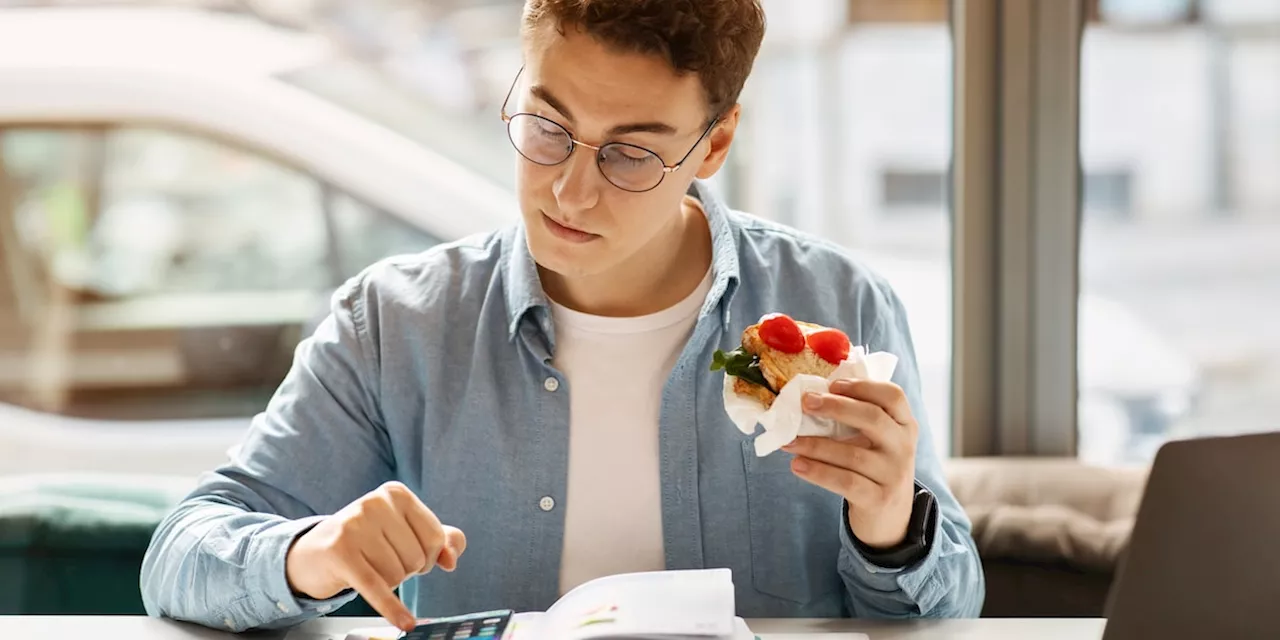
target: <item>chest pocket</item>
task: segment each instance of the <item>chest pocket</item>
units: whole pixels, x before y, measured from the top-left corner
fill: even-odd
[[[838,571],[840,510],[843,503],[840,497],[795,476],[790,469],[791,455],[779,451],[762,458],[756,456],[753,441],[747,440],[742,445],[746,474],[753,585],[759,592],[801,604],[811,604],[838,592],[843,586]]]

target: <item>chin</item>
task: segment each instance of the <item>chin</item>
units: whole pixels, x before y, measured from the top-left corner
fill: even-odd
[[[579,277],[591,275],[605,270],[607,266],[599,248],[576,245],[545,234],[529,237],[529,250],[538,266],[565,277]]]

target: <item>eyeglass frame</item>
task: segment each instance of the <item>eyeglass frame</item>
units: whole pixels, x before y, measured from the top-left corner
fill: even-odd
[[[596,152],[595,164],[602,177],[611,185],[618,189],[632,193],[644,193],[655,189],[662,184],[667,174],[678,171],[702,142],[721,120],[721,116],[714,117],[694,144],[678,163],[666,165],[661,155],[656,152],[641,146],[624,142],[607,142],[597,146],[577,140],[566,127],[546,117],[527,112],[519,112],[508,115],[506,109],[525,67],[521,65],[504,99],[500,112],[501,119],[507,126],[509,140],[520,156],[540,166],[558,166],[568,161],[579,146],[588,148]],[[640,190],[628,189],[617,184],[606,174],[600,163],[600,151],[612,145],[630,147],[650,154],[657,159],[662,166],[662,175],[653,186]],[[541,163],[530,158],[521,150],[512,137],[510,124],[518,116],[530,116],[547,122],[563,131],[570,142],[569,151],[562,160],[552,164]]]

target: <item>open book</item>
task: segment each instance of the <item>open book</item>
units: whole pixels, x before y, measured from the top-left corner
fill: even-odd
[[[735,595],[730,571],[726,569],[708,569],[634,573],[609,576],[587,582],[565,594],[545,612],[520,612],[512,616],[500,640],[754,640],[754,636],[742,619],[735,616]],[[392,640],[404,635],[393,627],[381,627],[349,631],[346,640]]]

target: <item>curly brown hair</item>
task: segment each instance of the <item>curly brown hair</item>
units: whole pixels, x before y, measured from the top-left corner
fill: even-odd
[[[737,102],[760,47],[765,29],[765,16],[759,0],[526,0],[523,26],[526,35],[550,19],[562,35],[567,27],[576,27],[600,41],[621,51],[663,56],[678,73],[697,73],[703,87],[712,117],[719,117]]]

